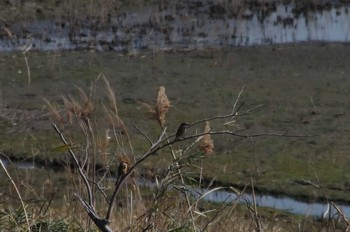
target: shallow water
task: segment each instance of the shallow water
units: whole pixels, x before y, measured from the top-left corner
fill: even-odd
[[[42,166],[39,166],[37,165],[33,162],[11,162],[6,159],[0,159],[5,166],[13,165],[15,168],[24,169],[31,169],[42,168]]]
[[[97,23],[93,20],[86,20],[76,27],[70,22],[59,23],[52,20],[41,21],[30,23],[13,25],[10,29],[16,36],[11,38],[5,36],[0,39],[0,51],[7,51],[31,49],[44,50],[58,50],[67,49],[90,48],[102,51],[110,50],[119,51],[131,51],[145,49],[161,49],[184,48],[196,49],[200,48],[234,46],[244,46],[274,44],[291,43],[309,41],[340,42],[349,42],[350,36],[350,14],[348,5],[338,6],[334,5],[329,7],[300,13],[296,13],[298,7],[293,4],[280,4],[267,11],[246,8],[239,16],[234,16],[224,9],[219,8],[222,12],[213,15],[212,10],[213,5],[207,4],[199,5],[193,9],[178,9],[174,6],[162,11],[151,7],[135,11],[129,11],[117,16],[111,17],[110,23],[103,27],[93,26]]]
[[[332,215],[336,212],[333,206],[329,212],[329,204],[325,203],[321,203],[315,202],[311,203],[297,200],[287,196],[277,196],[266,194],[256,193],[255,199],[258,206],[264,207],[268,207],[280,210],[287,211],[294,214],[317,217],[328,217],[329,213]],[[253,195],[249,193],[244,193],[243,196],[239,196],[232,191],[222,190],[213,191],[209,189],[207,190],[194,188],[191,191],[193,195],[197,198],[204,196],[203,199],[207,201],[213,202],[224,203],[232,203],[236,202],[253,204]],[[343,212],[345,216],[350,216],[350,205],[335,203]],[[144,186],[147,186],[152,188],[155,187],[155,184],[148,181],[142,181],[142,179],[139,183]]]
[[[326,214],[330,206],[326,203],[316,203],[318,202],[310,203],[296,200],[292,198],[285,196],[275,196],[263,194],[256,194],[256,201],[258,206],[269,207],[290,212],[290,213],[310,216],[321,217],[325,217],[329,214]],[[220,190],[208,194],[204,199],[209,201],[216,202],[234,202],[238,201],[244,203],[246,202],[242,197],[238,197],[235,193]],[[345,215],[350,216],[350,206],[343,204],[337,204],[338,207],[342,209]],[[252,205],[253,202],[253,198],[251,194],[245,193],[244,196]],[[335,213],[335,209],[331,209],[331,215]],[[204,193],[203,189],[201,193]]]

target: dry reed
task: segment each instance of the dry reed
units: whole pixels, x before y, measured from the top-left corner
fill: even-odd
[[[201,140],[201,142],[199,146],[200,150],[204,152],[204,154],[208,155],[209,156],[213,154],[214,150],[214,144],[212,139],[209,133],[211,129],[210,126],[209,122],[207,121],[205,125],[204,134]]]
[[[165,92],[165,88],[164,86],[160,86],[158,90],[158,92],[156,102],[156,110],[157,119],[162,128],[165,122],[165,117],[170,107],[170,102]]]

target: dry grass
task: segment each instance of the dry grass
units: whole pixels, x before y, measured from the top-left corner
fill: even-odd
[[[29,219],[30,225],[48,224],[52,230],[59,227],[59,231],[98,231],[92,225],[85,212],[72,196],[81,186],[76,174],[67,169],[65,173],[59,173],[60,178],[52,176],[49,181],[43,181],[41,186],[36,186],[28,180],[37,178],[48,177],[42,170],[23,171],[10,168],[10,172],[15,172],[15,181],[24,198]],[[116,203],[117,207],[112,218],[111,226],[117,231],[140,231],[147,228],[151,231],[166,231],[174,229],[192,231],[186,201],[181,191],[167,189],[164,193],[162,188],[141,189],[141,195],[139,195],[133,183],[129,182],[123,189]],[[214,204],[203,201],[195,202],[198,207],[195,214],[198,227],[203,228],[207,231],[235,231],[239,232],[256,231],[255,219],[248,205],[234,203],[230,204]],[[339,221],[317,221],[312,218],[297,216],[282,212],[269,209],[258,208],[260,222],[264,231],[278,232],[285,231],[345,231],[346,223],[340,219]],[[12,188],[10,183],[1,177],[3,183],[0,208],[0,222],[3,230],[10,231],[25,229],[26,223],[18,199],[11,197]],[[56,189],[59,181],[66,184],[55,191],[45,187],[49,182],[53,182]],[[114,181],[109,180],[102,183],[106,188],[114,186]],[[104,202],[104,198],[97,198],[96,205]],[[26,175],[26,178],[18,179],[21,175]]]
[[[105,83],[106,87],[106,94],[108,99],[110,103],[110,111],[106,110],[109,116],[111,121],[113,124],[113,128],[117,128],[120,132],[122,134],[127,136],[128,140],[129,144],[130,143],[130,139],[129,137],[128,130],[124,122],[119,115],[116,96],[114,91],[111,87],[107,79],[103,76],[103,79]]]

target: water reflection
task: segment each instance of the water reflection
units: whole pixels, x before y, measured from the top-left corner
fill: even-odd
[[[304,215],[318,217],[323,217],[328,210],[329,213],[329,205],[326,203],[310,203],[296,200],[292,198],[284,196],[275,196],[266,194],[262,194],[256,193],[255,199],[258,206],[274,208],[275,209],[287,211],[294,214]],[[202,197],[203,200],[213,202],[224,203],[222,202],[231,203],[236,202],[253,204],[253,198],[252,194],[248,193],[244,193],[243,196],[239,196],[232,191],[222,190],[216,190],[218,191],[200,189],[196,188],[193,188],[189,190],[193,196],[198,199]],[[336,204],[343,212],[345,216],[350,216],[350,205],[340,204]],[[139,184],[146,187],[155,188],[156,184],[152,182],[145,180],[140,179]],[[335,213],[335,210],[332,209],[331,215]]]
[[[88,48],[94,48],[101,51],[111,50],[118,51],[128,51],[146,49],[191,48],[198,48],[232,46],[245,46],[271,44],[291,43],[307,41],[350,42],[350,22],[349,5],[345,4],[341,6],[332,6],[322,9],[303,9],[298,13],[299,7],[294,4],[280,4],[273,7],[266,14],[260,10],[246,8],[240,16],[233,16],[225,9],[214,15],[210,14],[212,9],[209,3],[198,6],[194,9],[177,9],[173,6],[160,12],[153,8],[130,11],[120,15],[111,17],[111,22],[107,25],[93,27],[95,21],[86,19],[78,28],[63,26],[69,22],[58,23],[53,20],[39,21],[30,23],[26,23],[25,27],[21,24],[12,25],[11,30],[17,38],[0,37],[0,51],[9,51],[22,49],[29,46],[33,49],[48,50]],[[30,40],[23,32],[24,28],[31,35]]]
[[[309,203],[296,200],[289,197],[281,196],[276,196],[261,194],[256,194],[256,201],[258,206],[269,207],[290,212],[296,214],[312,216],[321,217],[327,212],[329,205],[325,203]],[[205,200],[215,202],[233,202],[238,201],[243,203],[244,202],[243,198],[239,197],[234,193],[226,191],[221,190],[210,193],[204,197]],[[343,213],[348,216],[350,216],[350,206],[342,204],[337,204],[338,207],[342,209]],[[253,201],[252,195],[244,192],[244,196],[251,204]],[[201,194],[205,194],[203,190],[200,190]]]
[[[11,162],[7,159],[0,159],[2,163],[6,166],[12,165],[17,168],[22,169],[34,169],[39,168],[41,167],[37,165],[33,162],[28,162],[24,161],[20,162]]]

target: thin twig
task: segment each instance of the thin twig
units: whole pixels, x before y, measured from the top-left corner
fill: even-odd
[[[105,219],[107,221],[111,220],[110,219],[114,203],[116,196],[119,191],[120,188],[125,181],[131,174],[137,166],[150,156],[154,154],[155,152],[159,150],[159,144],[163,141],[165,141],[163,139],[166,134],[166,131],[167,127],[165,127],[162,132],[157,141],[154,143],[152,145],[149,149],[139,160],[135,162],[135,164],[128,169],[128,172],[124,175],[120,177],[119,182],[118,180],[114,191],[111,198],[107,212]]]
[[[269,137],[290,137],[295,138],[316,137],[313,135],[290,135],[289,136],[288,131],[278,133],[278,132],[266,133],[246,134],[244,134],[238,133],[245,130],[229,131],[231,130],[223,130],[221,131],[212,131],[204,133],[192,135],[187,137],[185,137],[181,140],[185,140],[199,137],[207,134],[214,135],[227,134],[239,137],[245,138],[262,137],[262,136]]]
[[[199,120],[189,125],[188,128],[192,127],[195,125],[208,121],[213,121],[213,120],[229,118],[236,117],[240,117],[245,115],[263,106],[262,104],[252,108],[240,114],[238,114],[238,112],[244,104],[244,102],[242,102],[237,109],[229,114],[225,115],[223,115],[215,116]],[[174,136],[176,135],[174,134],[172,134],[163,141],[165,141]],[[185,140],[183,139],[178,139],[177,142],[181,140]],[[204,133],[201,135],[205,135]],[[172,143],[174,142],[176,141],[172,141]]]
[[[58,128],[56,124],[52,123],[51,123],[55,130],[59,135],[61,139],[61,140],[67,147],[70,154],[78,168],[79,173],[83,180],[88,193],[88,197],[89,201],[88,201],[91,206],[93,205],[93,201],[92,196],[93,198],[91,187],[89,183],[88,179],[81,166],[75,154],[71,148],[70,148],[69,144],[64,137],[64,136]]]
[[[174,161],[176,166],[177,172],[180,178],[182,186],[185,188],[186,188],[185,182],[183,176],[183,174],[180,167],[179,162],[178,164],[177,158],[173,149],[171,145],[169,147]],[[197,229],[197,227],[195,223],[195,219],[192,210],[189,211],[191,219],[191,220],[193,227],[194,231],[198,230]],[[186,200],[186,202],[190,210],[191,206],[190,200],[189,198],[188,193],[186,190],[184,193]],[[167,141],[168,145],[170,142],[169,138]]]
[[[191,124],[189,127],[202,123],[206,121],[212,121],[212,120],[228,118],[238,116],[242,116],[256,109],[261,107],[263,105],[260,105],[249,110],[242,114],[238,114],[239,110],[241,109],[245,102],[244,101],[239,105],[237,109],[236,108],[236,107],[245,88],[245,84],[241,89],[233,105],[231,113],[226,115],[215,116],[203,119],[202,119]]]
[[[257,226],[256,230],[259,232],[262,231],[261,224],[259,218],[257,207],[257,204],[255,194],[253,178],[251,178],[252,193],[254,212],[253,210],[254,214],[254,218],[256,223],[256,228]]]
[[[245,84],[241,89],[236,99],[232,109],[232,113],[237,112],[238,112],[239,108],[238,110],[234,110],[236,109],[236,105],[237,105],[239,100],[240,100],[241,95],[243,92],[245,88]],[[241,106],[243,105],[242,103]]]
[[[223,205],[216,211],[216,212],[212,217],[205,225],[201,230],[202,231],[207,231],[208,226],[216,219],[218,218],[219,214],[220,213],[231,204],[226,201],[231,197],[229,196],[228,195],[221,204]]]
[[[78,194],[74,193],[74,195],[80,202],[83,205],[89,216],[94,222],[95,224],[101,231],[106,232],[112,232],[112,229],[108,226],[109,222],[109,221],[99,217],[96,213],[94,208],[88,203],[83,200]]]
[[[11,182],[15,189],[21,203],[23,211],[25,215],[26,223],[27,223],[28,231],[31,231],[30,228],[29,220],[28,217],[24,203],[20,193],[14,181],[8,172],[4,164],[3,165],[2,159],[0,159],[0,163],[8,178]]]
[[[30,44],[27,48],[22,51],[22,56],[23,54],[26,65],[27,69],[28,81],[28,89],[30,88],[31,80],[31,76],[29,64],[28,60],[26,56],[26,54],[32,47],[32,43],[30,43]]]
[[[133,123],[132,122],[132,126],[140,133],[148,140],[151,145],[153,144],[151,139],[139,128]]]
[[[208,121],[213,121],[213,120],[229,118],[231,117],[244,115],[248,113],[246,112],[244,113],[239,115],[238,112],[240,109],[244,104],[244,102],[242,102],[237,109],[229,114],[225,115],[214,116],[212,117],[202,119],[197,121],[193,123],[188,126],[189,128],[194,126],[195,125]],[[251,111],[258,108],[262,106],[263,105],[255,107],[254,108],[249,111]]]
[[[333,202],[331,202],[331,204],[336,210],[341,217],[345,222],[347,226],[346,230],[344,231],[349,231],[350,227],[350,223],[346,217],[341,209]]]
[[[90,180],[88,181],[93,184],[94,184],[104,197],[107,202],[109,203],[109,200],[107,195],[104,190],[103,190],[99,184],[100,182],[97,183]]]

